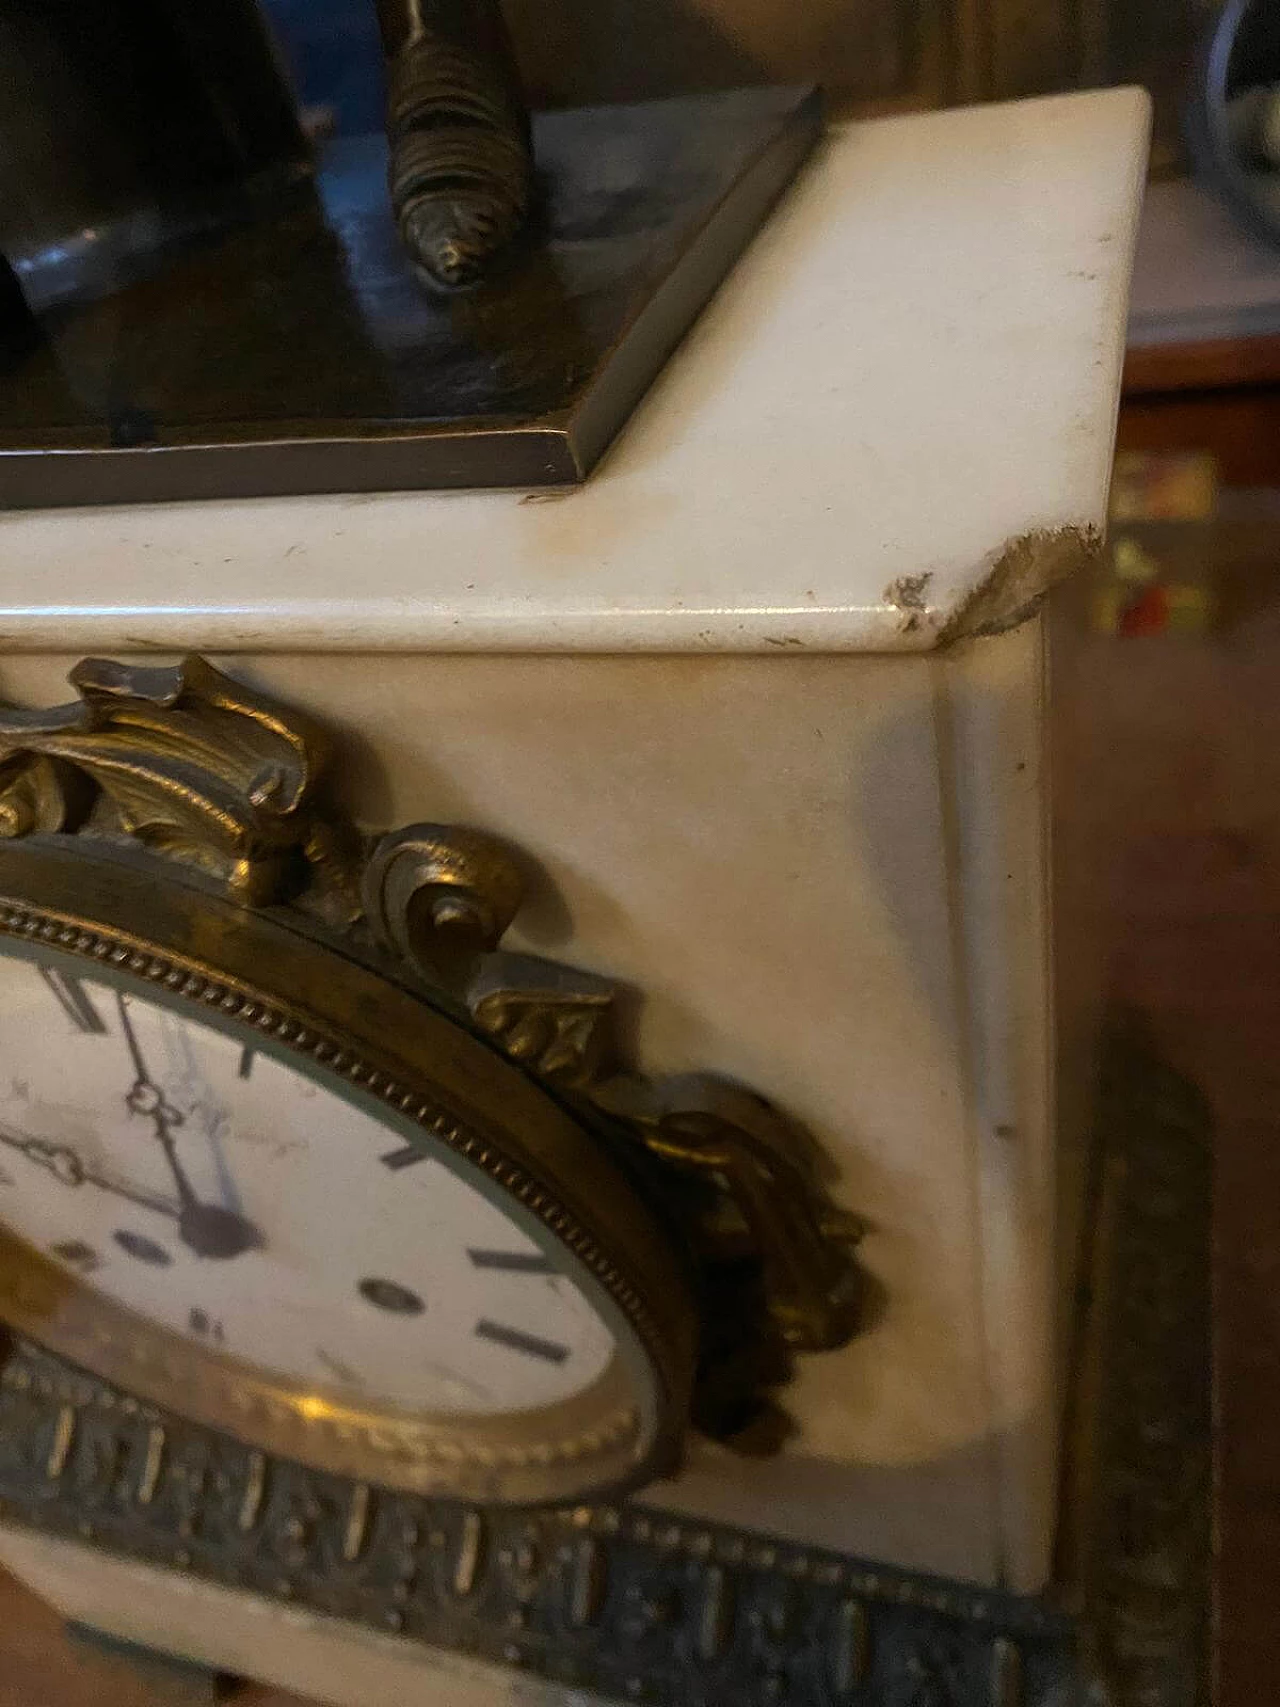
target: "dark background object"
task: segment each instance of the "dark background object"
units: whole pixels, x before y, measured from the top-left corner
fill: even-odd
[[[168,242],[245,210],[245,197],[306,172],[308,153],[285,72],[255,0],[32,0],[29,4],[0,6],[0,57],[5,95],[0,105],[0,251],[36,310],[71,295],[108,290],[142,266],[153,265]]]
[[[1207,36],[1195,76],[1187,120],[1188,146],[1201,175],[1252,233],[1280,246],[1280,168],[1255,157],[1238,121],[1239,105],[1252,92],[1280,86],[1280,4],[1275,0],[1229,0]]]
[[[540,0],[503,0],[526,89],[535,107],[653,99],[666,95],[765,83],[821,81],[837,111],[878,113],[1124,82],[1143,82],[1156,94],[1158,159],[1182,154],[1179,126],[1189,64],[1206,21],[1217,11],[1217,0],[802,0]],[[366,0],[263,0],[284,41],[306,102],[332,107],[341,131],[358,134],[381,121],[380,68]]]
[[[334,135],[359,135],[378,130],[384,121],[386,100],[377,9],[371,0],[263,0],[263,7],[280,41],[303,105],[324,109]]]
[[[27,303],[16,275],[4,257],[0,254],[0,376],[17,366],[38,348],[42,340],[40,329]]]

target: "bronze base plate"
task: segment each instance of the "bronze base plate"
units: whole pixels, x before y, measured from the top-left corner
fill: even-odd
[[[633,1505],[487,1511],[370,1488],[249,1451],[224,1437],[158,1412],[20,1341],[0,1367],[0,1519],[510,1667],[534,1679],[661,1707],[1048,1707],[1106,1700],[1113,1707],[1206,1707],[1211,1528],[1208,1257],[1211,1159],[1208,1109],[1196,1091],[1163,1066],[1140,1036],[1119,1032],[1109,1051],[1094,1166],[1093,1247],[1084,1289],[1059,1583],[1046,1597],[1019,1598]],[[762,1514],[767,1512],[768,1465],[761,1465]]]
[[[62,289],[55,257],[21,281],[41,313],[0,362],[0,506],[11,508],[389,489],[541,486],[579,482],[589,473],[814,145],[822,125],[816,90],[767,88],[535,115],[534,132],[542,188],[538,233],[478,290],[452,298],[430,295],[416,279],[397,238],[385,184],[386,146],[380,135],[338,142],[326,150],[314,180],[281,194],[267,214],[151,257],[150,270],[103,295]]]

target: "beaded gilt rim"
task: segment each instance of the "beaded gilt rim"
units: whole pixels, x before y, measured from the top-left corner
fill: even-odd
[[[163,988],[169,996],[214,1010],[227,1019],[251,1025],[295,1055],[311,1061],[412,1122],[483,1173],[523,1205],[584,1265],[621,1311],[650,1357],[661,1332],[641,1297],[587,1230],[528,1172],[495,1149],[429,1095],[410,1088],[339,1041],[311,1018],[301,1019],[247,984],[207,974],[196,962],[149,948],[142,939],[98,925],[89,930],[70,916],[24,904],[0,902],[0,933],[10,938],[41,943]],[[550,1466],[618,1453],[639,1437],[641,1420],[633,1407],[621,1407],[594,1428],[554,1443],[502,1448],[439,1439],[435,1428],[406,1422],[373,1427],[321,1417],[305,1419],[306,1434],[327,1433],[345,1445],[362,1439],[372,1449],[381,1453],[400,1445],[410,1447],[415,1458],[434,1458],[444,1464],[470,1463],[479,1468]],[[222,1397],[248,1423],[256,1416],[282,1427],[300,1425],[296,1404],[246,1389],[242,1367],[221,1382]],[[136,1373],[167,1374],[161,1358],[137,1340],[97,1325],[92,1332],[98,1343],[126,1351]],[[15,1303],[38,1310],[48,1293],[31,1274],[16,1279],[6,1290]]]

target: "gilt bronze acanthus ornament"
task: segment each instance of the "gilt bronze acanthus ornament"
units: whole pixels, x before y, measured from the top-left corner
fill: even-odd
[[[813,1142],[760,1096],[704,1073],[649,1079],[618,1063],[611,1030],[617,989],[596,975],[500,948],[525,889],[518,860],[495,838],[471,829],[423,823],[380,837],[364,835],[327,805],[322,785],[329,744],[318,726],[220,673],[200,657],[172,667],[144,667],[90,659],[71,672],[78,700],[48,711],[9,711],[0,715],[0,838],[74,837],[88,845],[139,847],[203,873],[244,908],[288,908],[429,998],[465,1012],[477,1032],[630,1156],[671,1212],[703,1283],[703,1308],[734,1320],[704,1322],[703,1397],[716,1390],[725,1401],[698,1409],[701,1425],[724,1435],[748,1420],[751,1406],[740,1394],[725,1398],[725,1367],[731,1364],[757,1388],[786,1377],[791,1352],[827,1350],[844,1342],[857,1327],[861,1287],[853,1254],[861,1225],[829,1198]]]

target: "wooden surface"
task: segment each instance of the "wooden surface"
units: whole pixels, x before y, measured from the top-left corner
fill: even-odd
[[[645,99],[680,91],[768,82],[822,80],[837,107],[861,113],[1017,97],[1064,89],[1141,82],[1157,97],[1156,156],[1162,162],[1181,155],[1179,120],[1194,45],[1217,0],[803,0],[587,0],[505,0],[528,90],[538,104],[564,105]],[[342,130],[370,129],[380,121],[382,99],[373,0],[265,0],[306,102],[331,108]]]
[[[85,1644],[69,1639],[55,1614],[0,1571],[0,1707],[185,1707],[201,1699],[201,1692],[148,1675],[126,1661],[96,1652]],[[298,1699],[285,1693],[252,1686],[235,1693],[239,1707],[291,1707]],[[207,1690],[202,1699],[213,1701],[213,1690]]]
[[[1280,335],[1243,338],[1209,339],[1193,342],[1167,344],[1155,343],[1130,347],[1124,367],[1124,391],[1128,405],[1153,394],[1194,393],[1240,387],[1280,387]]]
[[[1247,487],[1280,487],[1280,336],[1131,346],[1124,369],[1124,401],[1117,440],[1122,449],[1153,451],[1211,451],[1216,457],[1224,484]]]
[[[1280,524],[1269,564],[1233,549],[1229,531],[1205,556],[1237,564],[1223,630],[1206,639],[1153,639],[1094,645],[1079,698],[1105,730],[1107,759],[1097,780],[1099,809],[1115,839],[1112,983],[1116,997],[1148,1014],[1163,1055],[1206,1089],[1215,1110],[1217,1155],[1215,1317],[1219,1369],[1220,1469],[1218,1707],[1260,1707],[1276,1698],[1280,1643],[1274,1604],[1280,1567],[1280,859]]]
[[[217,1697],[213,1689],[198,1690],[179,1680],[167,1680],[67,1636],[57,1615],[0,1571],[0,1707],[189,1707],[202,1700],[211,1702]],[[236,1707],[298,1707],[299,1697],[252,1684],[234,1692]]]
[[[1205,391],[1179,391],[1132,399],[1123,409],[1118,443],[1122,449],[1154,451],[1210,450],[1216,457],[1224,480],[1231,485],[1254,487],[1280,485],[1280,386],[1276,387],[1242,387]]]

